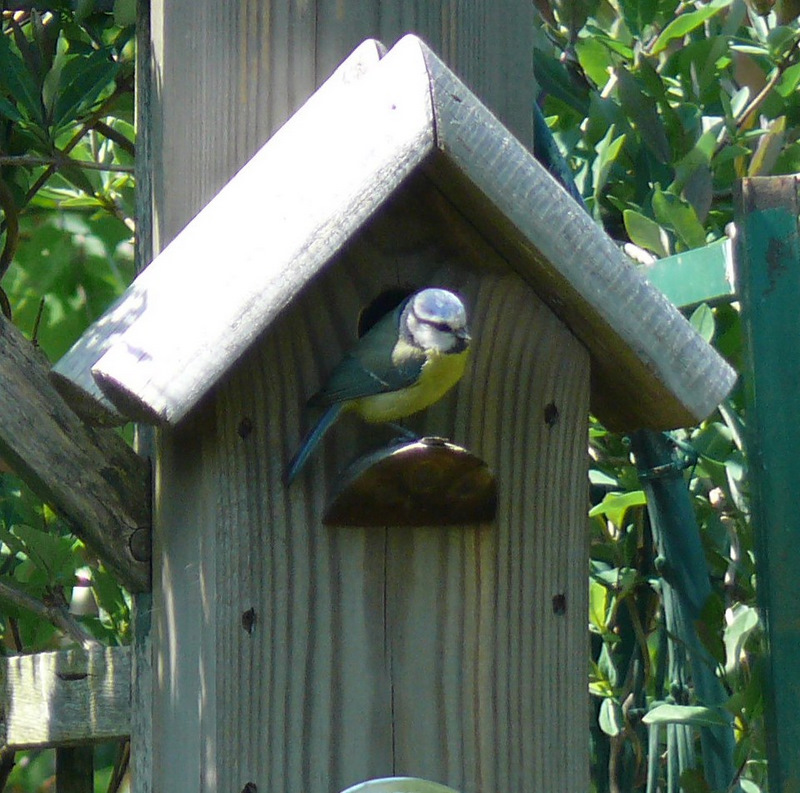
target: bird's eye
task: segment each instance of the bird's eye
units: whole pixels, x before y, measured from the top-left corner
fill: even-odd
[[[451,325],[445,322],[441,322],[429,321],[428,324],[437,330],[446,333],[452,333],[452,329]]]

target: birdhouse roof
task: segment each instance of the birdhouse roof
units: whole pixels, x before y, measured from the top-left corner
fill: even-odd
[[[522,145],[417,37],[405,36],[388,52],[376,41],[365,42],[150,264],[112,308],[86,331],[69,353],[54,367],[53,378],[78,411],[97,421],[113,422],[126,417],[166,424],[178,422],[360,228],[413,175],[422,173],[556,313],[590,351],[592,371],[592,409],[609,427],[663,429],[694,424],[705,418],[730,391],[736,374]]]

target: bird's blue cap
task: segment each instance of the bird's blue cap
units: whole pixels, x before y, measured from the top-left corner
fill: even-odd
[[[413,306],[414,312],[420,319],[432,322],[446,321],[454,327],[466,327],[466,310],[461,300],[452,292],[438,288],[428,288],[418,293],[413,299]]]

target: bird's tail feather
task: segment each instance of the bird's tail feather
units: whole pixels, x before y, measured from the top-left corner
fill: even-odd
[[[329,407],[303,441],[298,451],[287,466],[285,477],[286,485],[290,485],[303,469],[309,458],[320,441],[334,423],[345,407],[345,403],[337,403]]]

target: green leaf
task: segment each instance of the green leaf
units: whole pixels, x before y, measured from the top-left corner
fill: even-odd
[[[51,123],[55,129],[79,119],[94,103],[105,88],[111,85],[121,65],[111,59],[109,49],[95,51],[87,57],[76,56],[71,58],[61,70],[59,82],[59,89],[56,93],[52,112]]]
[[[725,650],[725,671],[729,676],[737,671],[740,665],[742,651],[748,639],[760,626],[759,616],[755,608],[742,604],[737,604],[734,610],[734,618],[725,628],[723,632],[723,639]]]
[[[795,92],[800,82],[800,63],[795,63],[784,71],[775,87],[775,91],[785,98],[791,97]]]
[[[674,231],[678,236],[687,250],[704,246],[706,239],[704,228],[698,219],[695,211],[689,203],[675,194],[656,189],[652,201],[653,208],[656,219],[660,224]]]
[[[16,123],[22,122],[24,118],[15,105],[7,100],[5,97],[0,96],[0,114],[12,121]]]
[[[623,213],[623,220],[626,231],[631,241],[636,245],[650,251],[663,258],[669,255],[668,245],[669,241],[665,231],[653,220],[634,210],[626,209]]]
[[[690,768],[681,772],[679,779],[681,793],[712,793],[711,787],[706,779],[702,770],[697,768]]]
[[[17,104],[25,110],[28,118],[43,125],[43,107],[39,88],[35,79],[22,60],[12,49],[7,36],[0,34],[0,85],[10,94]]]
[[[63,537],[25,525],[16,525],[13,530],[15,535],[24,542],[28,556],[40,570],[44,572],[50,582],[63,582],[71,580],[74,567],[73,562],[73,550],[74,540],[69,537]]]
[[[589,516],[604,515],[618,528],[622,528],[625,514],[629,508],[644,505],[646,501],[645,495],[643,490],[637,490],[635,491],[622,493],[616,492],[606,494],[601,502],[592,508],[589,512]]]
[[[729,5],[733,0],[714,0],[706,5],[696,10],[681,14],[667,25],[658,37],[651,50],[652,55],[659,54],[674,40],[685,36],[697,28],[720,11]]]
[[[609,50],[597,37],[585,37],[578,40],[575,45],[576,53],[581,67],[589,78],[600,88],[605,86],[609,78],[609,68],[614,65]]]
[[[625,721],[620,704],[611,698],[605,698],[601,703],[598,719],[599,726],[604,733],[611,737],[617,736],[624,731],[625,725]]]
[[[622,12],[625,23],[630,31],[638,37],[644,29],[653,23],[658,9],[658,0],[620,0],[620,8]]]
[[[663,703],[658,705],[649,711],[642,719],[644,724],[681,724],[699,727],[730,727],[730,718],[722,709],[699,706],[688,706]]]
[[[645,92],[635,76],[628,72],[623,66],[617,70],[619,100],[625,113],[634,123],[645,145],[649,147],[658,160],[664,164],[671,160],[671,147],[662,121],[657,111],[654,99]]]
[[[550,55],[539,48],[535,48],[533,57],[534,63],[534,74],[540,88],[576,110],[582,115],[588,115],[589,109],[589,96],[587,91],[576,83],[572,78],[564,65]]]
[[[712,658],[720,665],[724,662],[725,655],[721,632],[721,627],[724,623],[724,605],[722,600],[719,596],[712,593],[706,600],[698,619],[694,620],[694,625],[701,642]]]
[[[589,589],[589,620],[590,624],[598,634],[603,634],[607,631],[608,611],[608,606],[610,597],[610,593],[609,589],[598,581],[591,579]]]
[[[589,479],[591,484],[598,485],[618,487],[619,483],[618,479],[596,468],[592,468],[589,472]]]
[[[695,329],[707,343],[711,342],[715,333],[715,321],[713,311],[706,303],[702,303],[695,309],[690,318],[690,322]]]
[[[595,197],[599,196],[606,184],[611,168],[619,155],[626,140],[625,134],[614,137],[615,127],[612,123],[603,139],[596,146],[596,157],[592,165],[592,169]]]
[[[769,175],[773,168],[783,147],[786,135],[786,117],[782,115],[769,122],[766,132],[761,138],[752,157],[748,167],[747,176]]]
[[[115,24],[119,26],[125,26],[134,25],[136,21],[136,0],[115,0],[113,11]]]

